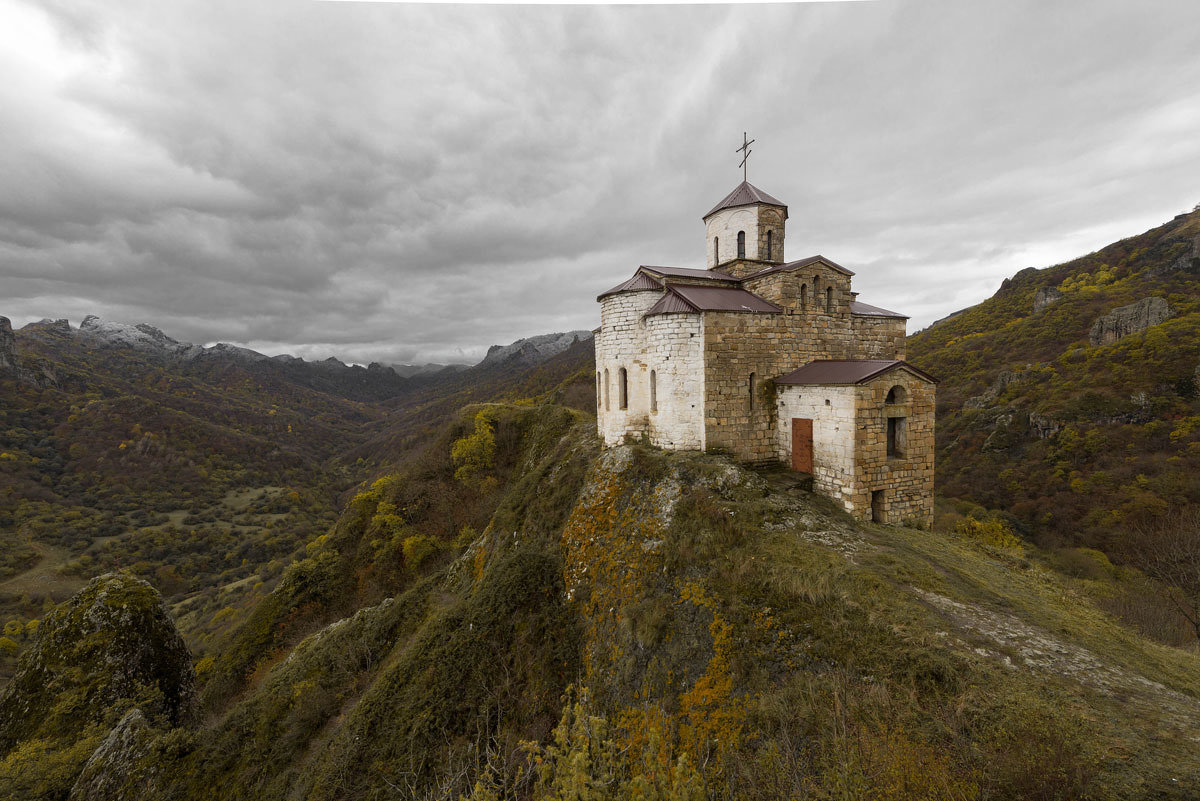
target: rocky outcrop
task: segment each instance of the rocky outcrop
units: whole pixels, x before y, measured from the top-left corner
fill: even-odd
[[[68,801],[111,801],[115,799],[146,797],[145,791],[157,772],[152,755],[154,732],[140,709],[135,708],[126,713],[95,750],[84,766],[71,791]]]
[[[1109,345],[1130,334],[1141,332],[1170,318],[1174,313],[1167,301],[1159,297],[1149,297],[1129,305],[1118,308],[1096,320],[1090,329],[1089,340],[1092,345]]]
[[[0,757],[20,742],[33,738],[52,739],[69,738],[89,724],[103,721],[115,704],[137,702],[149,718],[174,726],[189,720],[196,706],[195,676],[189,652],[158,594],[149,583],[129,575],[111,573],[97,577],[71,599],[55,608],[42,621],[36,642],[21,655],[15,675],[0,696]]]
[[[1055,436],[1063,427],[1063,423],[1057,421],[1044,414],[1032,412],[1028,416],[1029,431],[1039,439],[1046,439]]]
[[[1006,370],[1001,372],[985,392],[981,395],[968,398],[963,404],[963,409],[981,409],[990,406],[1010,385],[1020,382],[1022,378],[1021,374]]]
[[[566,350],[576,343],[591,339],[592,331],[579,330],[563,333],[548,334],[518,340],[506,346],[493,345],[478,366],[489,366],[502,364],[516,366],[531,366],[542,362]]]
[[[1062,299],[1065,294],[1055,287],[1043,287],[1038,289],[1034,296],[1033,307],[1034,313],[1038,312]]]
[[[44,361],[37,359],[23,361],[17,356],[15,336],[8,318],[0,316],[0,378],[9,378],[33,387],[43,387],[57,384],[57,378],[53,369]]]
[[[15,374],[18,366],[15,347],[15,339],[10,320],[5,317],[0,317],[0,376],[8,373]]]

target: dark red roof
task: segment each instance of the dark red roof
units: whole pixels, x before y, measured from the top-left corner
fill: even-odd
[[[657,290],[662,290],[662,283],[653,278],[640,270],[633,275],[634,276],[622,283],[603,293],[597,297],[598,301],[607,296],[613,294],[626,291]]]
[[[747,280],[783,271],[790,271],[803,268],[818,262],[822,262],[833,269],[846,275],[853,276],[854,272],[820,255],[815,255],[803,259],[777,265],[773,265],[757,272],[744,277],[742,280]]]
[[[696,313],[704,311],[722,311],[782,314],[782,308],[759,297],[745,290],[734,287],[702,286],[673,284],[668,286],[663,298],[647,312],[646,316],[669,313]]]
[[[775,379],[775,384],[788,385],[849,385],[862,383],[889,371],[901,367],[932,383],[937,383],[933,377],[902,360],[817,360]]]
[[[722,209],[757,203],[767,204],[787,208],[785,204],[745,181],[743,181],[728,195],[709,212],[702,217],[703,220]]]
[[[672,277],[679,277],[702,278],[735,282],[739,280],[735,276],[715,270],[688,268],[653,266],[642,265],[638,269],[655,274]]]
[[[852,301],[850,305],[852,314],[863,316],[869,316],[908,319],[908,316],[858,301]]]

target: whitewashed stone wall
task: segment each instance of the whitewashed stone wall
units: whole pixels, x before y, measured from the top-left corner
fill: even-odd
[[[758,259],[759,241],[757,206],[744,206],[721,210],[706,220],[706,256],[708,268],[711,269],[720,264],[737,258],[737,235],[739,231],[745,231],[745,259]],[[714,250],[713,238],[718,237],[719,259]]]
[[[656,446],[675,449],[704,449],[704,388],[703,323],[700,314],[670,314],[644,318],[644,314],[662,295],[657,290],[611,294],[602,301],[601,324],[595,336],[596,372],[598,376],[597,411],[598,431],[607,445],[621,444],[628,435],[645,435]],[[626,409],[620,409],[619,374],[623,367],[627,372],[628,402]],[[655,374],[656,411],[651,409],[651,371]]]
[[[791,418],[808,418],[813,420],[813,466],[814,490],[838,501],[850,512],[854,511],[854,493],[856,489],[855,456],[856,409],[855,386],[807,386],[785,385],[779,387],[777,394],[778,413],[777,438],[779,458],[787,464],[791,463]]]

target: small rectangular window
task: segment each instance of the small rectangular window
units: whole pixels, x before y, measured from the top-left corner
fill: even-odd
[[[888,417],[887,422],[887,458],[904,458],[906,442],[906,419],[902,417]]]

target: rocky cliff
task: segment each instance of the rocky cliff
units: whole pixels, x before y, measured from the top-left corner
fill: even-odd
[[[1097,319],[1093,324],[1089,332],[1089,342],[1093,345],[1109,345],[1126,336],[1144,331],[1169,319],[1174,313],[1165,299],[1158,297],[1148,297],[1131,304],[1119,307]]]

